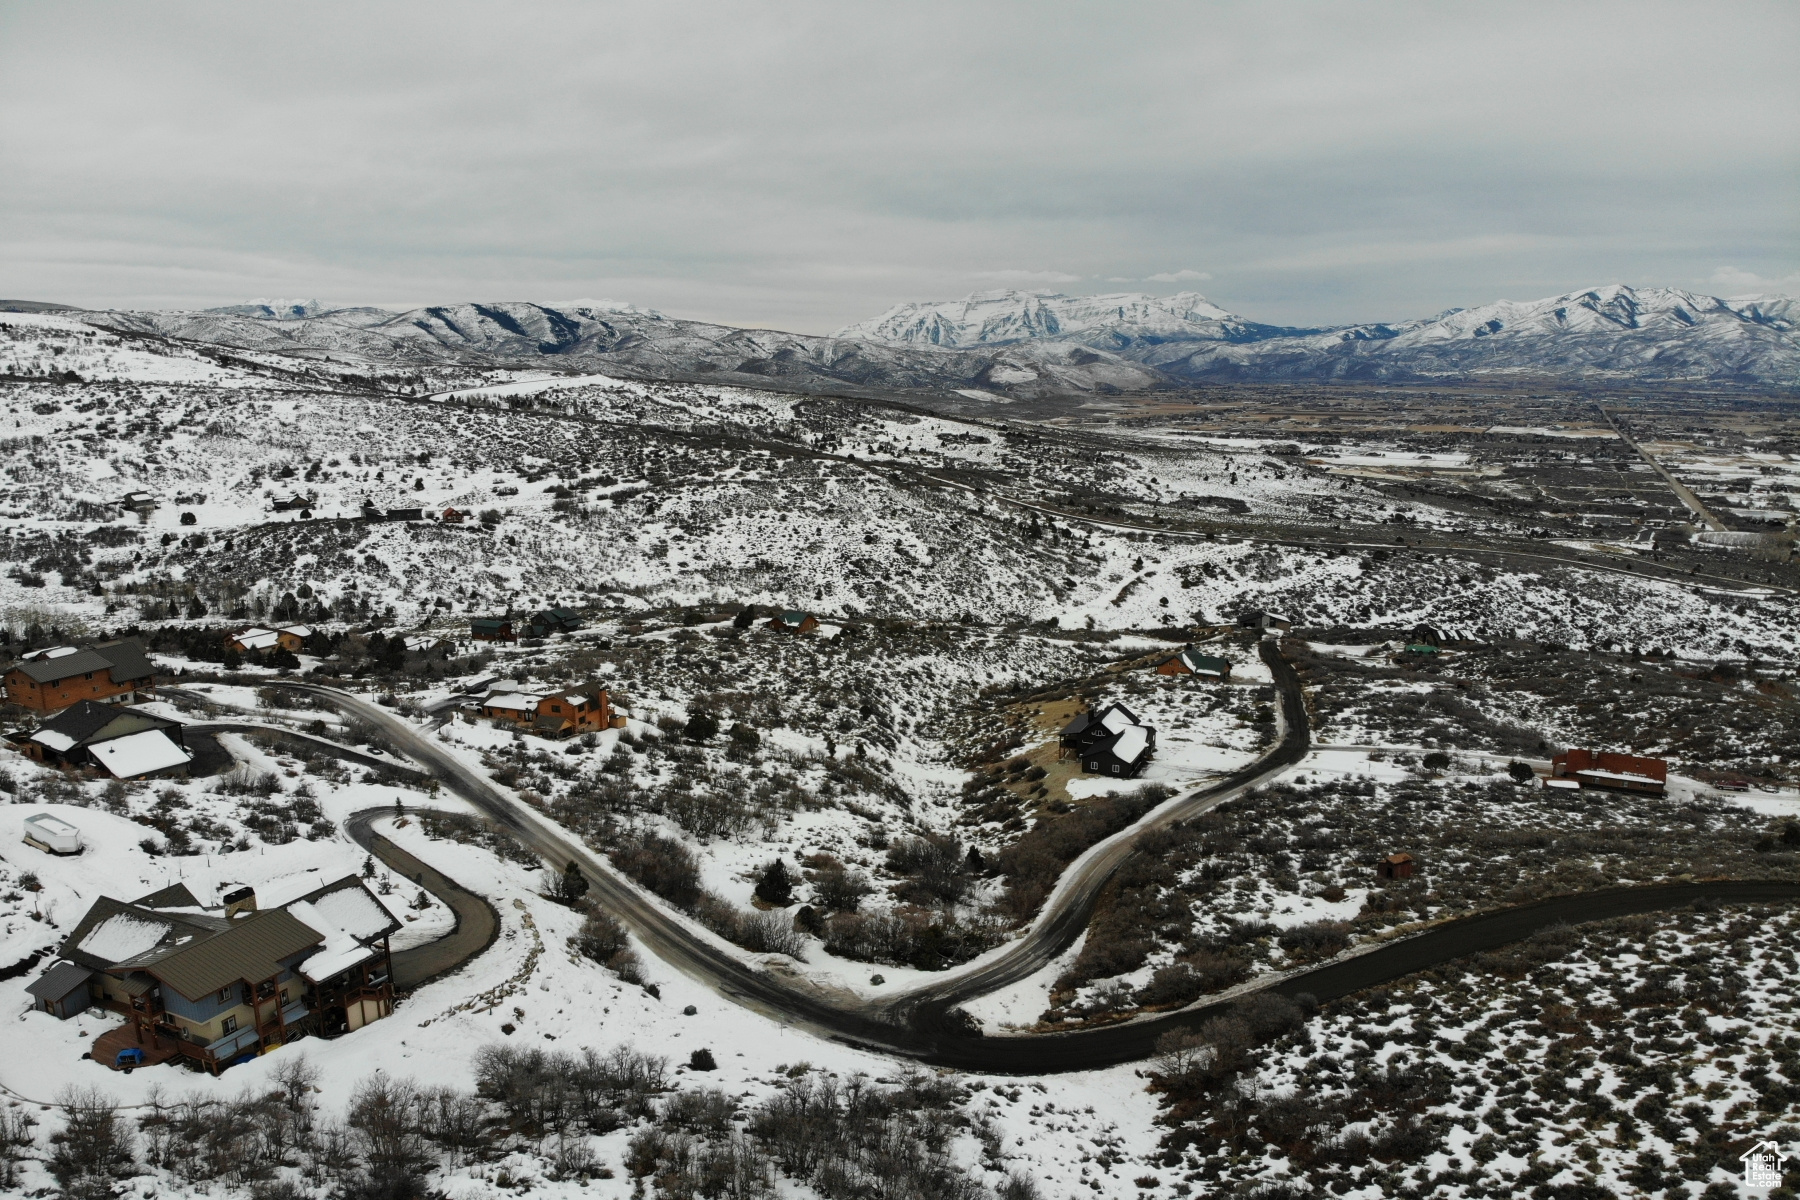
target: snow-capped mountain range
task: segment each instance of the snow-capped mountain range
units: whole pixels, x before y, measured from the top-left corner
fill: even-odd
[[[615,301],[465,303],[399,312],[373,307],[332,308],[313,301],[263,300],[205,311],[69,313],[80,320],[121,331],[389,370],[442,365],[481,367],[551,366],[657,378],[771,384],[793,391],[976,393],[1014,399],[1145,392],[1214,381],[1305,380],[1444,381],[1505,378],[1551,382],[1695,383],[1800,388],[1800,344],[1793,298],[1782,296],[1719,298],[1673,289],[1612,285],[1535,301],[1501,301],[1410,321],[1304,329],[1263,324],[1238,316],[1198,294],[1071,296],[1047,292],[991,291],[941,303],[909,303],[825,337],[687,321]]]
[[[886,343],[961,348],[1005,345],[1034,340],[1065,341],[1116,349],[1132,345],[1188,340],[1252,340],[1285,332],[1275,327],[1254,324],[1223,309],[1199,293],[1184,292],[1166,298],[1135,293],[1072,297],[1057,293],[1001,290],[975,293],[959,301],[901,303],[875,319],[842,328],[834,337]]]
[[[1407,322],[1301,329],[1255,324],[1190,291],[1166,298],[1135,294],[1075,297],[1051,293],[984,292],[951,302],[899,305],[876,318],[839,331],[838,336],[898,345],[929,345],[954,348],[1065,345],[1104,349],[1177,378],[1439,378],[1504,372],[1567,378],[1609,377],[1647,381],[1685,379],[1792,385],[1800,381],[1800,344],[1795,337],[1795,301],[1782,295],[1722,299],[1673,289],[1610,286],[1534,301],[1502,301]]]

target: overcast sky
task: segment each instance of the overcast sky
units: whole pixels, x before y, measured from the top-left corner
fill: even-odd
[[[1528,299],[1610,281],[1732,293],[1800,290],[1800,4],[1595,3],[895,4],[141,4],[0,0],[0,296],[122,307],[199,307],[273,296],[401,306],[469,300],[609,298],[736,324],[824,333],[904,300],[940,299],[1003,286],[1085,292],[1198,290],[1251,319],[1293,324],[1405,318],[1498,298]]]

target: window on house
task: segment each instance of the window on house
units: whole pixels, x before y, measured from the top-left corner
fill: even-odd
[[[279,991],[279,1000],[282,1006],[286,1006],[289,1000],[289,990],[285,988]]]
[[[221,1027],[222,1035],[228,1035],[236,1031],[238,1027],[238,1022],[235,1015],[224,1018]]]
[[[232,988],[228,986],[219,990],[217,999],[219,1004],[227,1004],[231,1002],[232,996]]]

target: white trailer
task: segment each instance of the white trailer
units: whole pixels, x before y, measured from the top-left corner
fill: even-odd
[[[24,842],[51,854],[66,855],[80,854],[84,846],[79,830],[71,824],[47,813],[39,813],[26,818],[24,822]]]

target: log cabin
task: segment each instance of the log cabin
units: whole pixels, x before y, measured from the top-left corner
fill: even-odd
[[[809,613],[797,610],[786,610],[766,623],[767,629],[797,634],[809,633],[817,629],[820,623],[816,617]]]

